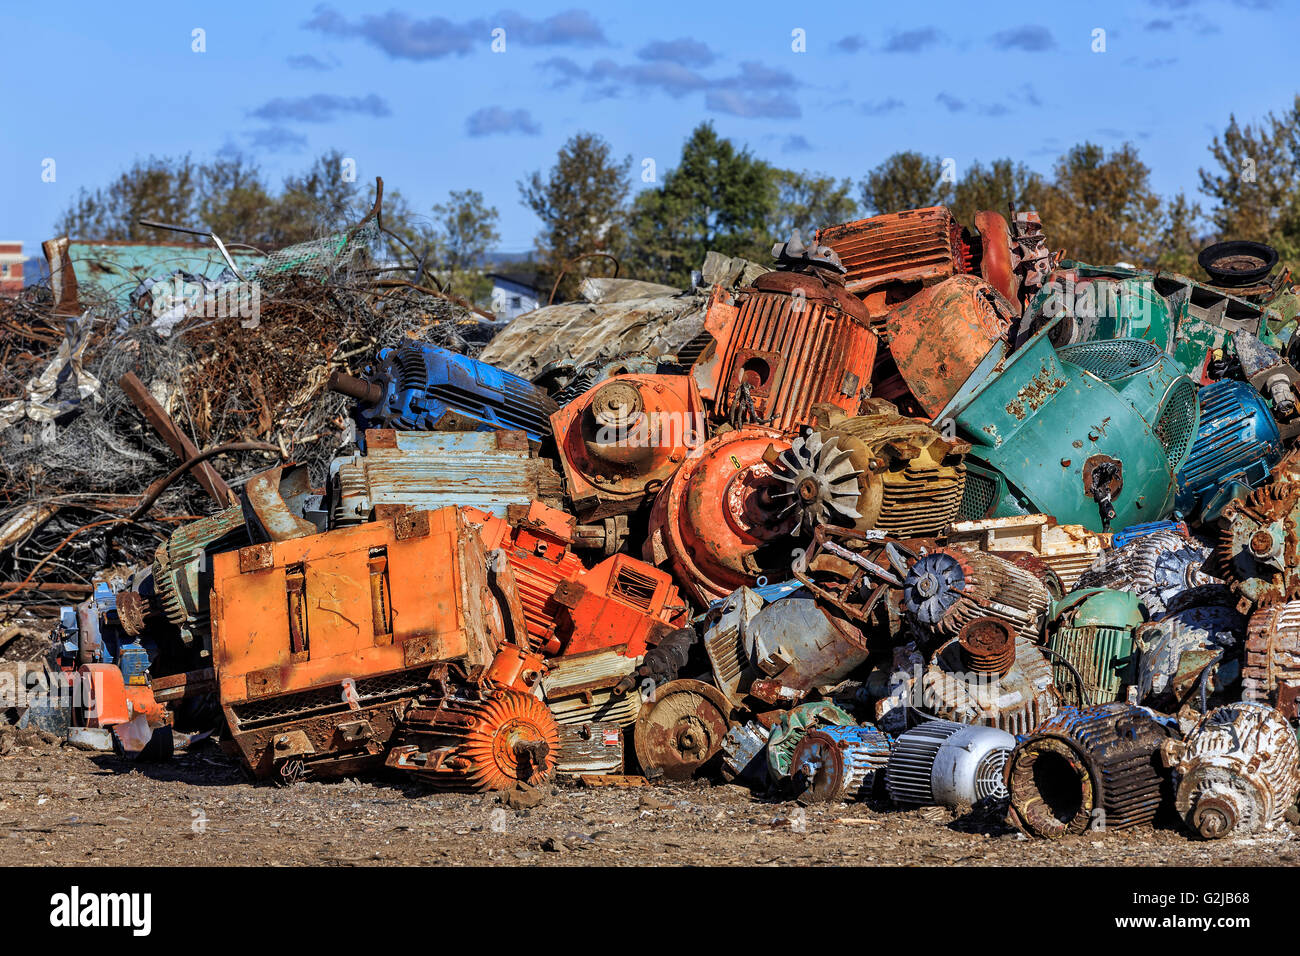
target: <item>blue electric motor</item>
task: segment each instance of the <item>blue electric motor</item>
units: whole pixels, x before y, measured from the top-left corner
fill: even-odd
[[[545,391],[524,379],[467,356],[424,343],[411,343],[381,350],[374,365],[366,368],[363,380],[335,371],[330,380],[330,389],[358,399],[356,415],[360,431],[370,428],[433,431],[487,431],[497,429],[521,430],[536,442],[551,435],[550,416],[558,407]],[[364,448],[362,435],[357,442]]]
[[[1205,521],[1214,519],[1229,501],[1264,483],[1283,452],[1278,426],[1269,408],[1256,390],[1244,382],[1226,379],[1202,388],[1197,396],[1201,411],[1200,423],[1192,449],[1177,476],[1176,510],[1183,515]]]

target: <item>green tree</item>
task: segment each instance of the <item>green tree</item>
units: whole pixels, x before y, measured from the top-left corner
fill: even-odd
[[[691,271],[701,265],[708,250],[764,261],[770,260],[772,216],[777,202],[777,186],[773,168],[717,134],[710,122],[697,126],[684,145],[679,165],[664,174],[660,187],[643,190],[633,203],[632,242],[628,254],[634,272],[647,279],[682,286],[689,285]]]
[[[1218,168],[1200,170],[1200,191],[1213,201],[1210,218],[1220,239],[1250,239],[1275,245],[1284,259],[1293,261],[1300,256],[1300,95],[1289,108],[1277,116],[1270,112],[1258,126],[1241,126],[1232,114],[1222,137],[1215,136],[1209,150]]]
[[[537,170],[518,183],[522,202],[542,221],[542,230],[536,241],[538,265],[546,281],[553,281],[571,260],[590,252],[613,252],[623,247],[631,156],[617,162],[607,141],[595,134],[582,131],[570,138],[559,151],[556,162],[545,177]],[[580,282],[588,273],[605,274],[608,267],[595,258],[574,263],[568,270],[558,293],[561,300],[573,298]]]
[[[914,150],[894,154],[870,171],[860,183],[862,205],[870,216],[879,215],[917,208],[949,204],[953,197],[953,185],[945,178],[943,162],[940,157],[928,157]]]
[[[302,242],[345,229],[356,221],[368,206],[365,185],[349,174],[350,166],[345,166],[345,158],[340,150],[334,149],[319,155],[305,171],[287,176],[271,213],[271,245],[279,247]]]
[[[1044,184],[1042,177],[1021,163],[1005,158],[993,160],[987,168],[977,161],[967,168],[955,186],[951,209],[956,219],[965,226],[972,227],[976,212],[990,209],[1007,217],[1009,204],[1019,210],[1035,210],[1043,198]]]
[[[1199,275],[1196,258],[1201,245],[1200,226],[1204,219],[1200,205],[1189,200],[1184,191],[1181,191],[1160,210],[1158,242],[1153,265],[1160,270],[1172,271],[1191,276]]]
[[[190,225],[199,187],[200,171],[188,155],[181,157],[151,157],[137,161],[109,184],[92,192],[82,187],[70,206],[60,217],[55,226],[56,233],[79,239],[149,240],[157,238],[158,230],[138,225],[141,217],[172,224]]]
[[[264,249],[275,241],[272,225],[275,204],[261,171],[255,161],[240,153],[226,153],[200,166],[196,205],[192,215],[193,221],[180,220],[179,224],[207,226],[226,242],[246,243]]]
[[[497,208],[485,204],[483,194],[476,190],[469,189],[460,191],[451,191],[447,202],[434,205],[433,210],[441,264],[448,274],[448,281],[454,289],[464,294],[475,296],[482,294],[482,277],[481,266],[487,251],[501,239],[497,226],[499,218]]]
[[[1066,257],[1093,264],[1111,264],[1122,261],[1138,264],[1154,260],[1159,229],[1160,198],[1150,189],[1148,167],[1142,163],[1133,144],[1126,144],[1108,155],[1101,146],[1083,142],[1059,158],[1054,168],[1054,180],[1045,190],[1039,211],[1053,249],[1065,249]]]
[[[808,171],[774,170],[777,193],[775,207],[769,215],[767,234],[773,243],[789,237],[794,229],[800,230],[805,239],[810,239],[818,228],[849,221],[856,217],[858,205],[852,194],[852,182],[847,179],[840,180]]]

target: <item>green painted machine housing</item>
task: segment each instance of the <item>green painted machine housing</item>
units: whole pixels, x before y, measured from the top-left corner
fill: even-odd
[[[1067,703],[1089,706],[1120,700],[1125,686],[1134,683],[1136,662],[1134,632],[1144,621],[1139,597],[1133,593],[1103,588],[1085,588],[1067,595],[1051,606],[1048,645],[1052,653],[1054,680]],[[1072,664],[1084,686],[1077,689],[1078,679],[1061,659]]]
[[[1023,327],[1038,329],[1054,318],[1059,319],[1052,341],[1058,348],[1087,341],[1129,337],[1149,340],[1174,357],[1185,370],[1198,377],[1209,351],[1218,347],[1232,355],[1231,334],[1247,331],[1275,349],[1282,347],[1292,330],[1287,317],[1279,308],[1265,307],[1177,273],[1147,271],[1113,266],[1099,267],[1066,259],[1025,309]],[[1107,306],[1099,316],[1088,304]]]
[[[979,386],[959,394],[934,422],[954,421],[958,435],[972,444],[962,518],[1003,517],[1028,513],[1051,514],[1062,524],[1080,524],[1094,531],[1104,530],[1100,510],[1084,484],[1097,464],[1108,459],[1120,462],[1122,484],[1112,502],[1115,511],[1114,528],[1164,519],[1173,509],[1176,472],[1192,447],[1200,417],[1193,384],[1177,363],[1152,343],[1134,338],[1085,343],[1057,352],[1050,339],[1055,323],[1049,323],[995,368]],[[992,502],[982,514],[977,507],[985,499]],[[997,473],[992,488],[988,485],[989,472]]]

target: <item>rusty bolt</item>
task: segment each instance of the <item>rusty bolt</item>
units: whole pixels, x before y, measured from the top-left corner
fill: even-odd
[[[1260,530],[1253,535],[1250,541],[1250,549],[1253,554],[1258,557],[1264,557],[1270,554],[1273,549],[1274,542],[1271,533],[1266,530]]]
[[[1060,463],[1062,467],[1067,468],[1071,466],[1071,459],[1067,458],[1060,459]]]

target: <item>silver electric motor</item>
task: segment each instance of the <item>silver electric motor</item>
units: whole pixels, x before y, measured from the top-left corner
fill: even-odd
[[[1016,740],[1011,734],[993,727],[963,724],[942,720],[930,720],[904,733],[898,738],[886,768],[885,785],[890,798],[898,803],[948,806],[973,805],[985,799],[1001,800],[1007,797],[1002,770]]]

